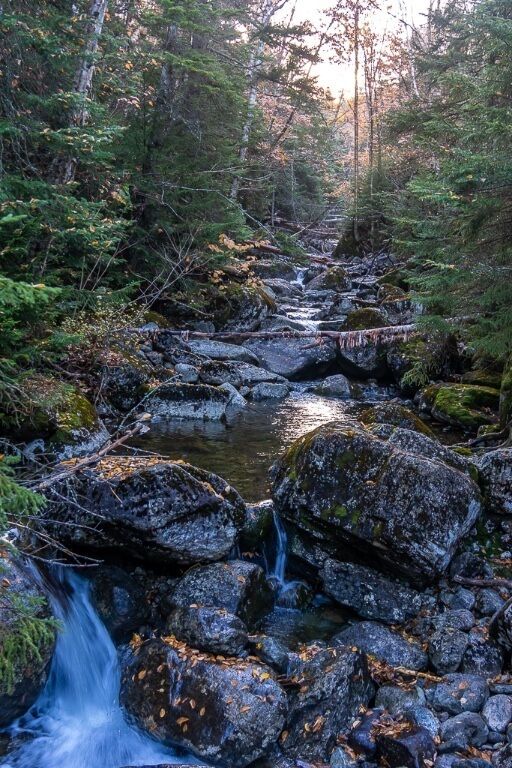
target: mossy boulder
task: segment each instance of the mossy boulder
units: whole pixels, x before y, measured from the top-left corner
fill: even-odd
[[[263,319],[275,313],[277,307],[274,299],[268,291],[261,285],[252,286],[235,283],[231,283],[221,288],[221,294],[224,300],[223,306],[215,312],[213,319],[216,326],[225,330],[234,330],[242,332],[248,332],[256,330]]]
[[[6,557],[4,552],[0,564],[0,577],[2,581],[0,607],[0,727],[4,727],[25,713],[33,704],[42,690],[46,681],[55,641],[56,626],[51,620],[51,614],[42,588],[25,562]]]
[[[382,282],[380,285],[378,292],[378,301],[393,301],[405,299],[407,296],[406,292],[400,287],[398,285],[394,285],[390,283]]]
[[[169,461],[158,457],[144,458],[113,456],[101,460],[92,468],[76,474],[53,487],[49,493],[49,503],[45,512],[48,518],[48,528],[56,539],[73,549],[99,552],[110,551],[142,561],[157,562],[163,567],[170,564],[187,565],[202,561],[211,562],[227,556],[236,542],[245,518],[245,505],[237,492],[218,476],[184,463]],[[80,498],[80,506],[72,501]]]
[[[337,265],[329,268],[319,275],[311,280],[308,284],[308,291],[314,291],[333,290],[339,292],[341,292],[349,290],[351,285],[350,279],[343,267]]]
[[[259,278],[263,280],[267,279],[280,278],[289,281],[294,281],[296,278],[296,269],[289,263],[282,260],[277,259],[273,260],[260,260],[251,265],[251,272]]]
[[[459,384],[440,384],[430,386],[423,390],[419,398],[420,409],[430,413],[434,419],[468,431],[476,432],[481,425],[497,423],[500,393],[497,389],[475,385]]]
[[[413,411],[398,403],[388,402],[372,406],[366,409],[361,413],[359,418],[364,425],[370,427],[377,424],[385,424],[418,432],[424,435],[433,437],[433,431]]]
[[[361,308],[349,313],[344,324],[343,330],[348,331],[354,331],[386,327],[389,323],[387,317],[380,310],[369,307]]]
[[[458,362],[457,346],[454,337],[441,334],[416,335],[407,340],[395,341],[387,346],[386,358],[388,368],[397,384],[405,395],[413,395],[430,380],[439,378],[449,372],[450,368],[456,367]]]
[[[272,469],[273,498],[278,513],[310,536],[311,542],[340,555],[336,558],[343,560],[348,551],[358,551],[373,568],[379,563],[412,579],[423,581],[434,580],[446,570],[461,540],[472,528],[480,513],[481,501],[478,487],[468,475],[441,461],[420,455],[391,444],[373,435],[362,426],[334,422],[317,429],[294,443]]]

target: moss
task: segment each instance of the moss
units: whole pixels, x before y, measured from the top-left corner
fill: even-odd
[[[161,328],[169,328],[170,324],[169,320],[159,313],[155,311],[151,310],[144,313],[144,322],[147,324],[151,323],[155,323]]]
[[[12,626],[0,628],[0,696],[13,694],[16,685],[22,684],[27,670],[36,667],[44,667],[47,662],[47,656],[55,641],[55,622],[29,615],[22,615],[17,617]]]
[[[379,310],[368,307],[356,310],[350,313],[349,314],[344,324],[344,330],[350,331],[363,330],[374,328],[379,328],[387,326],[388,322],[384,315]]]
[[[415,413],[403,406],[393,403],[387,403],[374,406],[365,410],[360,416],[361,421],[368,426],[376,424],[389,424],[394,426],[413,430],[430,437],[433,437],[433,432]]]
[[[383,532],[384,526],[384,524],[381,520],[374,525],[373,532],[373,538],[378,540],[381,536]]]
[[[98,419],[96,411],[92,404],[79,389],[71,385],[50,377],[35,376],[25,379],[24,388],[30,400],[31,410],[27,421],[22,430],[27,433],[32,430],[38,436],[51,437],[53,441],[59,442],[72,440],[75,432],[84,431],[92,431],[98,427]]]
[[[436,418],[467,430],[475,431],[482,425],[492,423],[496,420],[492,411],[497,411],[499,404],[499,392],[495,388],[461,384],[459,385],[440,385],[433,391],[428,391],[428,400],[431,401],[434,394],[432,406],[432,415]]]
[[[343,505],[333,505],[333,506],[323,511],[321,515],[322,519],[329,520],[336,519],[343,520],[348,517],[349,513],[347,507]]]
[[[354,463],[356,459],[355,455],[351,450],[346,451],[340,456],[336,460],[336,464],[339,469],[345,469],[349,465]]]
[[[460,380],[464,384],[468,384],[494,388],[499,390],[502,379],[502,375],[500,372],[490,369],[477,369],[464,373]]]
[[[397,285],[392,284],[387,282],[380,283],[379,296],[380,301],[394,301],[404,299],[407,295],[404,290]]]

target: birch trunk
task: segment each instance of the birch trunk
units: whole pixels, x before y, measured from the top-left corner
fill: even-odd
[[[73,84],[73,92],[77,97],[77,101],[70,114],[69,126],[82,127],[87,123],[88,117],[87,100],[90,94],[95,67],[95,58],[102,32],[109,0],[92,0],[89,8],[85,34],[85,42],[82,57],[77,67]],[[74,180],[78,161],[76,157],[69,157],[61,163],[56,176],[56,182],[60,184],[67,184]]]
[[[356,244],[359,242],[359,27],[360,11],[359,2],[357,2],[355,7],[354,16],[354,111],[354,153],[353,157],[354,167],[354,211],[353,228],[354,240]]]

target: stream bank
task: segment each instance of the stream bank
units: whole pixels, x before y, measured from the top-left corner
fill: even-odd
[[[388,263],[378,260],[337,266],[282,264],[282,275],[264,279],[263,289],[272,302],[230,321],[231,328],[278,329],[290,335],[236,344],[178,338],[153,325],[147,328],[136,354],[144,369],[151,363],[154,383],[139,409],[152,426],[135,444],[147,454],[109,457],[53,488],[47,525],[63,545],[106,561],[90,575],[92,603],[87,603],[85,583],[69,577],[73,598],[62,620],[68,628],[78,605],[82,605],[71,636],[84,644],[90,626],[104,650],[108,674],[96,658],[76,657],[84,705],[94,704],[99,680],[116,680],[129,728],[118,707],[97,706],[105,717],[106,739],[77,711],[91,750],[77,756],[73,729],[59,757],[56,745],[65,734],[68,708],[59,711],[57,679],[67,645],[60,636],[49,681],[30,714],[11,730],[15,750],[4,764],[29,768],[119,768],[183,760],[161,745],[174,745],[203,762],[226,767],[331,765],[335,768],[376,765],[451,768],[507,767],[512,706],[509,585],[495,581],[509,570],[510,451],[493,452],[483,459],[453,450],[437,439],[433,426],[460,430],[494,426],[499,395],[494,388],[461,381],[467,364],[451,339],[371,340],[349,349],[292,336],[294,331],[331,329],[356,331],[411,323],[419,310],[403,290],[387,282]],[[127,361],[103,372],[107,406],[128,413],[146,374]],[[409,375],[428,350],[431,379],[445,377],[446,383],[422,391]],[[112,646],[92,604],[120,650],[120,683]],[[112,749],[112,733],[121,733],[121,754]],[[42,727],[33,741],[30,736],[35,723]],[[109,690],[107,700],[117,702],[117,691]]]

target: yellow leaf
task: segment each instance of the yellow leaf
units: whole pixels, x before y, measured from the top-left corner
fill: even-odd
[[[160,714],[159,712],[160,718],[163,718],[164,717],[166,713],[165,709],[161,708],[163,709],[160,709]]]

